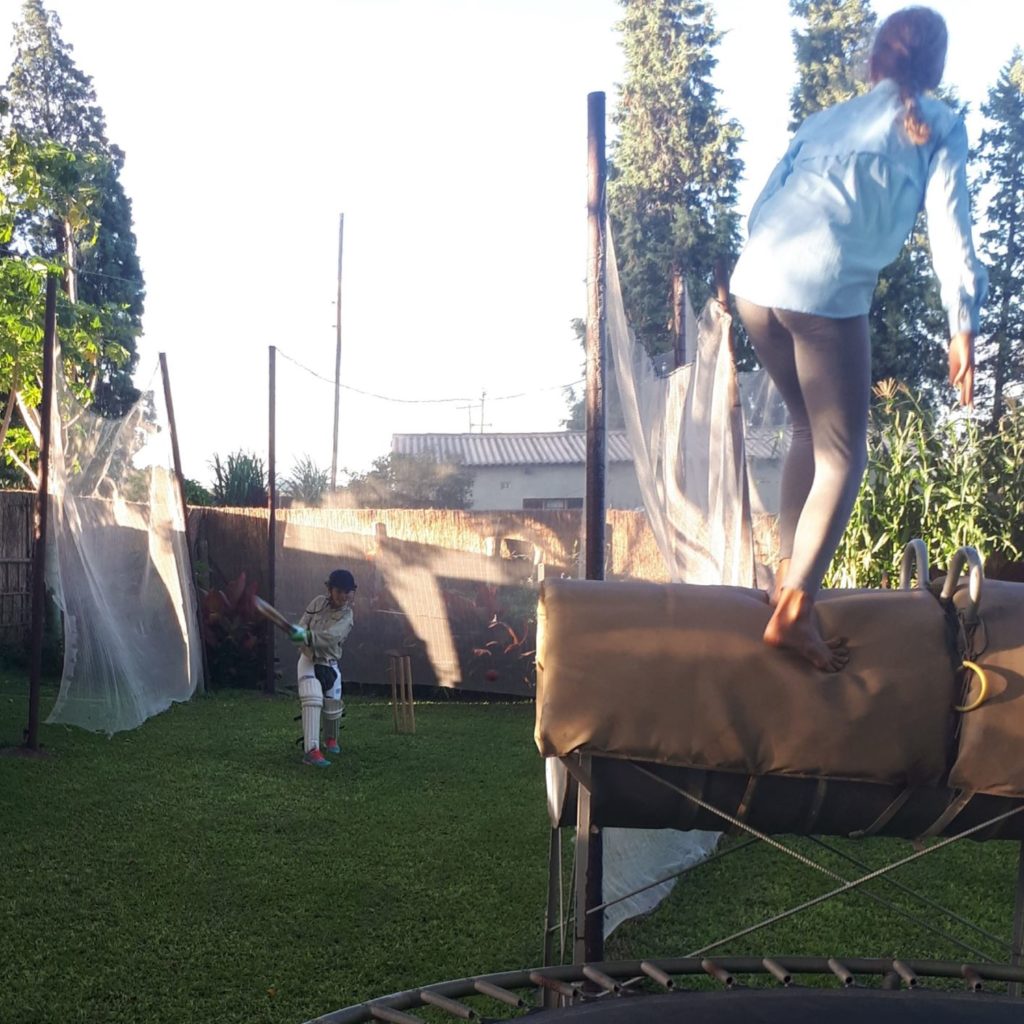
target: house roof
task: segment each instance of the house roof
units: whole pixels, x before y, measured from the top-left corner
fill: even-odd
[[[525,465],[584,465],[586,456],[586,433],[582,431],[559,431],[561,432],[392,434],[392,452],[402,455],[432,455],[440,461],[470,467]],[[748,428],[745,440],[746,451],[748,458],[778,459],[784,449],[782,428],[763,428]],[[607,457],[609,462],[630,463],[633,459],[626,432],[619,430],[606,433]]]
[[[584,465],[586,455],[586,433],[582,431],[561,431],[557,432],[429,434],[392,434],[392,452],[403,455],[432,455],[440,461],[471,467],[522,465]],[[608,431],[605,436],[608,462],[632,462],[632,454],[624,431]]]

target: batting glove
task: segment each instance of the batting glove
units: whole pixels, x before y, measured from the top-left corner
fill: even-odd
[[[309,646],[311,639],[308,629],[298,626],[293,626],[289,638],[293,644]]]

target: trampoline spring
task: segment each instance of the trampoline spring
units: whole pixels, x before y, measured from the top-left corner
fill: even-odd
[[[603,972],[589,965],[583,965],[582,972],[585,977],[607,991],[617,995],[621,994],[622,988],[621,984]]]
[[[701,968],[710,976],[715,979],[728,988],[732,988],[735,984],[735,980],[729,972],[708,958],[701,961]]]
[[[577,997],[579,993],[577,988],[556,978],[545,975],[538,971],[531,971],[529,975],[529,980],[533,983],[541,987],[552,991],[569,999],[573,999]]]
[[[909,988],[917,987],[918,979],[916,973],[908,966],[901,961],[893,959],[892,964],[892,968]]]
[[[473,988],[479,993],[516,1008],[523,1008],[527,1003],[517,994],[486,981],[476,980]]]
[[[648,961],[641,961],[640,968],[643,973],[667,990],[672,990],[676,987],[674,981],[669,975],[654,964]]]
[[[378,1005],[370,1003],[368,1006],[371,1016],[375,1019],[390,1022],[390,1024],[424,1024],[421,1018],[394,1009],[385,1005]]]
[[[845,987],[851,987],[855,985],[855,979],[852,973],[841,962],[834,958],[829,958],[827,964],[829,968]]]
[[[767,971],[771,974],[784,986],[789,987],[792,981],[792,976],[776,961],[770,958],[766,958],[762,960],[762,964]]]
[[[976,970],[965,964],[961,970],[962,975],[965,981],[965,987],[974,992],[981,992],[983,989],[983,980]]]
[[[419,992],[420,999],[425,1003],[436,1007],[445,1011],[453,1016],[466,1020],[477,1020],[480,1016],[473,1008],[425,988]]]

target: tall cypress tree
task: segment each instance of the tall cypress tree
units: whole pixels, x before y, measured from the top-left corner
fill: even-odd
[[[791,95],[790,106],[792,117],[790,130],[794,132],[809,115],[862,93],[867,90],[867,65],[876,19],[867,0],[790,0],[791,15],[801,20],[803,26],[792,33],[800,77]]]
[[[979,368],[983,371],[986,385],[992,388],[992,417],[997,423],[1005,410],[1006,397],[1010,394],[1020,395],[1024,377],[1024,54],[1018,46],[1002,70],[981,110],[991,126],[982,133],[980,149],[981,169],[978,178],[978,195],[989,195],[985,218],[988,226],[982,234],[980,249],[989,267],[990,289],[981,332],[988,338],[979,353]]]
[[[59,144],[92,170],[89,186],[96,194],[90,204],[90,229],[85,239],[53,210],[23,219],[16,228],[16,239],[28,250],[47,259],[62,259],[75,270],[76,298],[102,310],[106,341],[115,343],[128,358],[111,359],[101,347],[94,388],[94,408],[108,415],[120,415],[138,397],[130,379],[137,360],[136,339],[140,332],[144,298],[144,282],[132,229],[131,204],[119,180],[125,155],[107,139],[104,114],[97,101],[91,78],[76,67],[71,46],[62,39],[60,17],[44,8],[42,0],[25,0],[14,37],[15,58],[3,94],[9,106],[3,126],[32,145]]]
[[[897,259],[881,273],[870,315],[872,346],[872,378],[876,381],[892,377],[933,397],[945,375],[945,356],[948,328],[931,265],[923,213]],[[796,129],[808,115],[867,91],[867,67],[876,21],[868,0],[790,0],[791,13],[803,23],[793,34],[799,80],[791,95],[792,129]]]
[[[737,154],[741,132],[735,121],[726,118],[711,80],[720,34],[715,28],[711,4],[697,0],[621,0],[626,11],[619,26],[628,65],[613,120],[619,132],[612,150],[608,195],[626,308],[637,337],[653,355],[679,346],[684,279],[697,305],[709,295],[717,261],[729,264],[738,247],[737,193],[742,164]]]

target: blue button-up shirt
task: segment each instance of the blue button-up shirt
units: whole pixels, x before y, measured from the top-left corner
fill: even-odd
[[[894,81],[883,80],[867,93],[810,116],[799,129],[753,207],[748,220],[749,238],[733,273],[732,292],[759,305],[838,318],[867,314],[880,271],[897,256],[921,209],[925,207],[933,265],[938,276],[951,334],[979,330],[979,313],[987,288],[987,274],[974,252],[966,177],[967,139],[963,121],[947,105],[932,97],[921,97],[920,108],[932,131],[928,142],[915,146],[903,129],[904,108]]]

